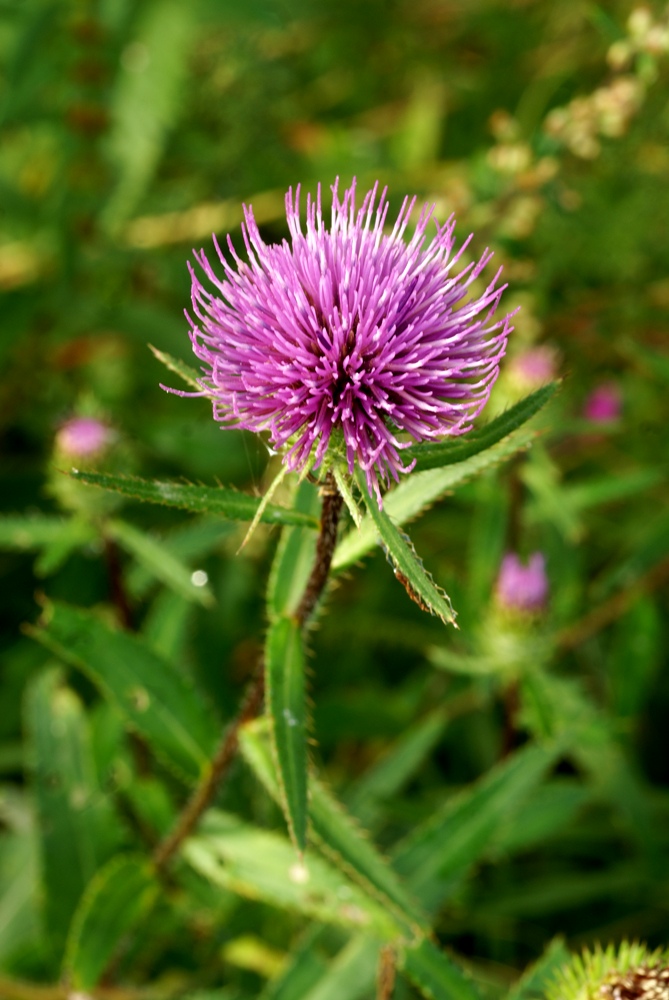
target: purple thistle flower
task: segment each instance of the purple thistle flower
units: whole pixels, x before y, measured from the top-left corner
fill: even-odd
[[[103,423],[93,418],[85,417],[72,417],[59,427],[56,437],[56,448],[64,454],[73,458],[87,458],[100,453],[108,446],[114,435],[112,429]]]
[[[194,352],[203,364],[202,395],[210,396],[217,421],[257,432],[266,430],[289,470],[319,467],[331,442],[345,454],[350,474],[358,463],[381,504],[380,484],[411,470],[414,463],[404,466],[399,453],[414,442],[465,433],[489,397],[511,328],[510,317],[492,321],[505,286],[498,286],[499,270],[482,294],[469,298],[468,291],[493,256],[490,251],[455,275],[451,274],[469,240],[453,256],[455,223],[452,217],[428,240],[426,234],[434,209],[424,206],[411,238],[404,237],[416,199],[406,198],[390,235],[383,233],[388,207],[385,188],[377,202],[378,183],[356,209],[356,182],[340,196],[335,182],[330,228],[323,221],[320,186],[315,201],[307,196],[305,232],[300,219],[300,187],[286,195],[286,212],[291,241],[269,246],[262,240],[251,208],[244,207],[243,233],[249,264],[239,258],[228,235],[229,262],[213,237],[224,275],[218,278],[202,249],[195,257],[214,291],[207,290],[191,267],[194,320],[188,315]]]
[[[507,553],[503,558],[496,585],[496,594],[499,604],[508,610],[531,611],[538,611],[545,605],[548,594],[548,581],[545,570],[545,561],[542,552],[535,552],[530,557],[528,564],[524,565],[516,553]]]
[[[607,423],[620,419],[622,405],[621,390],[615,382],[601,383],[592,391],[585,404],[583,414],[586,419],[594,423]]]

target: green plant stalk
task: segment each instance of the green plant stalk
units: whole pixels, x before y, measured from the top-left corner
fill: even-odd
[[[261,663],[255,677],[250,682],[237,715],[228,726],[204,776],[188,801],[170,833],[157,845],[152,858],[156,871],[161,873],[166,870],[185,840],[195,828],[226,776],[237,752],[241,727],[259,714],[263,703],[265,691],[265,672]],[[294,616],[300,628],[304,627],[313,613],[326,585],[337,538],[337,533],[343,502],[332,473],[328,472],[321,488],[323,497],[320,527],[313,566],[303,594]]]

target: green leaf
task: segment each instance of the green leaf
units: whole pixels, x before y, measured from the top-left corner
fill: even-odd
[[[407,537],[396,526],[390,518],[386,510],[380,510],[375,497],[369,496],[362,472],[358,474],[358,483],[371,518],[393,564],[395,575],[405,588],[410,597],[423,609],[437,615],[445,623],[455,624],[455,614],[448,595],[436,585],[423,566]]]
[[[25,946],[33,947],[39,931],[38,908],[38,874],[36,837],[33,830],[21,830],[20,832],[4,833],[0,836],[0,961],[5,962],[15,952]]]
[[[117,476],[73,470],[71,474],[75,479],[90,485],[121,493],[139,501],[164,505],[201,513],[217,514],[229,520],[238,521],[252,521],[262,499],[221,487],[208,487],[182,483],[147,480],[132,476]],[[274,504],[267,504],[261,518],[264,522],[288,525],[292,524],[307,527],[318,528],[318,519],[298,511],[292,511]]]
[[[282,532],[269,579],[267,605],[270,618],[292,614],[296,611],[308,580],[313,564],[316,545],[316,536],[313,531],[295,527],[285,527]],[[318,520],[320,507],[318,492],[315,486],[305,480],[298,486],[293,509]]]
[[[294,619],[280,618],[270,626],[265,647],[265,666],[267,710],[272,721],[272,739],[282,795],[282,802],[290,833],[299,852],[303,852],[306,845],[307,815],[307,749],[305,671],[303,643],[300,627]]]
[[[558,745],[532,745],[517,752],[491,770],[473,786],[456,795],[398,845],[394,853],[395,864],[422,901],[431,906],[443,902],[455,880],[463,877],[483,856],[501,823],[512,818],[519,822],[519,810],[532,792],[538,787],[558,755]]]
[[[325,960],[325,954],[319,954],[317,947],[324,931],[323,926],[315,924],[309,927],[304,935],[291,950],[288,962],[277,976],[270,980],[258,1000],[305,1000],[313,987],[326,975],[328,967]]]
[[[320,979],[309,992],[298,1000],[366,1000],[373,992],[376,979],[380,946],[379,942],[367,936],[357,935],[339,952]]]
[[[132,525],[120,520],[106,522],[105,529],[106,533],[139,562],[150,573],[176,593],[190,601],[197,602],[208,607],[213,605],[214,597],[209,587],[196,585],[193,581],[193,575],[190,569],[168,550],[166,545]]]
[[[395,938],[400,932],[398,924],[386,910],[345,876],[319,857],[307,854],[304,863],[296,862],[294,848],[288,839],[246,824],[236,817],[211,810],[205,817],[198,834],[185,843],[182,855],[200,874],[213,883],[247,898],[264,901],[281,909],[298,912],[322,922],[350,927],[377,935],[383,940]]]
[[[384,512],[399,527],[415,518],[441,497],[463,483],[498,463],[509,459],[519,451],[528,447],[536,436],[536,432],[526,428],[522,428],[485,451],[477,454],[467,460],[444,469],[436,469],[425,472],[415,472],[405,478],[400,484],[384,496]],[[335,551],[332,564],[333,570],[338,571],[358,561],[376,546],[379,531],[372,515],[364,518],[359,529],[352,529],[342,540]]]
[[[495,445],[523,425],[544,407],[560,386],[561,382],[552,382],[538,389],[482,427],[474,429],[465,435],[439,442],[426,442],[415,445],[403,452],[403,460],[410,462],[416,458],[416,471],[423,471],[463,462]]]
[[[56,603],[47,605],[38,627],[31,629],[30,634],[65,661],[84,671],[121,712],[128,723],[150,743],[161,758],[186,780],[195,781],[207,766],[217,738],[214,720],[192,687],[170,662],[161,658],[139,638],[111,627],[91,612]]]
[[[184,5],[176,0],[153,0],[142,8],[132,43],[139,65],[125,64],[121,68],[112,102],[112,125],[108,142],[109,153],[118,170],[118,183],[103,213],[104,225],[111,231],[132,212],[152,178],[160,160],[166,138],[180,111],[188,68],[188,57],[197,17],[197,4]]]
[[[538,1000],[545,995],[547,986],[559,969],[571,962],[571,957],[562,937],[557,937],[551,941],[539,959],[531,965],[509,991],[506,1000]]]
[[[369,823],[376,816],[381,802],[391,800],[421,766],[442,735],[447,723],[446,713],[440,708],[419,721],[400,736],[382,758],[355,782],[346,796],[346,803],[350,811],[365,823]]]
[[[200,392],[202,391],[202,386],[200,382],[200,376],[198,372],[181,360],[174,357],[168,353],[159,350],[149,343],[149,348],[156,358],[170,371],[178,375],[194,390]]]
[[[120,941],[134,928],[150,909],[158,893],[158,885],[148,862],[143,857],[121,856],[115,858],[97,873],[87,888],[73,920],[68,939],[63,973],[75,989],[88,991],[96,985],[114,954]]]
[[[73,537],[78,540],[76,544],[85,544],[95,538],[95,533],[91,527],[79,519],[35,514],[37,515],[9,515],[0,517],[0,548],[14,549],[22,551],[32,551],[57,545],[67,538],[69,544]]]
[[[173,556],[193,569],[199,568],[198,562],[221,547],[222,543],[235,531],[234,524],[214,516],[190,519],[159,538],[162,546]],[[126,581],[129,594],[138,599],[144,598],[155,582],[155,576],[140,564],[136,564],[127,571]]]
[[[108,800],[101,792],[94,769],[88,728],[82,705],[73,691],[63,685],[60,669],[50,669],[38,676],[28,690],[26,700],[27,725],[32,745],[35,791],[40,822],[41,858],[44,882],[44,908],[47,928],[54,955],[60,957],[71,918],[85,888],[97,870],[116,849],[120,831]]]
[[[399,923],[414,933],[427,930],[427,919],[390,865],[325,786],[312,777],[309,783],[309,807],[312,832],[320,849],[348,876],[355,879],[365,891],[394,913]],[[240,735],[240,749],[247,762],[272,796],[278,799],[279,789],[276,774],[269,751],[265,720],[259,720],[244,727]]]
[[[480,1000],[480,995],[473,982],[430,940],[424,939],[418,943],[402,949],[400,953],[400,966],[409,979],[418,987],[424,997],[434,1000]]]

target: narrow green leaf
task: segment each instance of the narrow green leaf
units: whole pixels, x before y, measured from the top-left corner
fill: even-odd
[[[36,515],[9,515],[0,517],[0,548],[13,549],[23,551],[32,551],[59,544],[63,538],[70,540],[74,535],[80,544],[84,544],[92,539],[95,534],[92,528],[84,522],[73,518],[65,518],[56,516],[34,514]]]
[[[0,960],[4,963],[17,950],[28,945],[32,946],[39,935],[37,841],[33,830],[0,834]]]
[[[400,951],[400,966],[408,977],[428,1000],[480,1000],[480,995],[474,984],[455,963],[429,939],[425,939]]]
[[[87,888],[72,922],[68,939],[63,972],[75,989],[88,991],[98,983],[119,943],[139,922],[151,907],[158,893],[158,885],[148,862],[142,857],[118,856],[97,873]]]
[[[419,933],[427,929],[427,919],[389,863],[380,854],[375,846],[324,785],[312,777],[309,783],[309,807],[312,831],[319,848],[348,876],[355,879],[366,892],[386,906],[404,928]],[[264,719],[244,727],[240,737],[240,747],[244,758],[272,796],[277,799],[279,795],[279,787],[269,748]]]
[[[326,975],[328,968],[325,952],[319,953],[318,946],[325,930],[322,925],[312,924],[290,952],[289,959],[281,972],[269,981],[258,1000],[305,1000],[313,987]]]
[[[38,676],[28,690],[26,699],[27,725],[32,745],[35,791],[38,809],[44,891],[44,911],[49,939],[55,957],[60,958],[70,921],[85,888],[97,870],[115,850],[121,832],[107,798],[102,794],[93,765],[88,727],[82,705],[76,695],[62,683],[60,670],[50,669]]]
[[[527,428],[522,428],[488,449],[466,460],[443,469],[436,469],[425,472],[415,472],[405,478],[400,484],[384,496],[384,512],[400,528],[431,506],[434,502],[466,481],[514,455],[519,451],[529,447],[537,433]],[[342,540],[335,551],[332,564],[333,570],[338,571],[358,561],[376,546],[379,531],[372,516],[366,516],[359,529],[352,529]]]
[[[455,880],[463,877],[483,856],[501,823],[518,816],[518,811],[531,793],[539,786],[558,755],[558,746],[531,745],[518,751],[485,775],[481,780],[448,801],[446,805],[413,831],[394,851],[395,864],[406,877],[419,898],[430,907],[442,902]]]
[[[185,843],[182,854],[186,861],[209,881],[246,898],[265,901],[284,910],[295,911],[326,923],[355,928],[379,936],[382,940],[394,939],[400,932],[400,926],[385,909],[343,874],[317,856],[308,855],[303,863],[296,861],[293,844],[287,839],[244,823],[234,816],[211,810],[206,816],[197,835]]]
[[[282,793],[282,801],[290,833],[299,851],[303,852],[306,845],[307,815],[307,751],[305,671],[303,644],[300,627],[294,619],[280,618],[270,626],[265,647],[265,659],[267,707],[272,723],[272,739]]]
[[[202,391],[202,386],[200,382],[200,376],[198,372],[181,360],[174,357],[168,353],[160,350],[149,343],[149,348],[153,354],[167,369],[181,377],[190,387],[196,391]]]
[[[128,723],[147,739],[160,757],[186,780],[196,780],[207,766],[217,738],[215,722],[194,689],[170,662],[161,658],[139,638],[111,627],[91,612],[56,603],[47,605],[38,627],[29,630],[32,636],[52,650],[65,661],[84,671],[121,712]]]
[[[540,388],[511,407],[482,427],[473,429],[465,435],[439,442],[426,442],[415,445],[403,452],[403,459],[410,461],[415,458],[417,471],[439,468],[444,466],[463,462],[490,448],[519,428],[539,412],[553,396],[559,387],[561,382],[552,382]]]
[[[71,470],[72,477],[89,485],[121,493],[139,501],[164,505],[201,513],[217,514],[229,520],[238,521],[252,521],[262,499],[221,487],[209,487],[183,483],[146,480],[132,476],[118,476]],[[318,519],[309,515],[268,503],[262,515],[263,522],[318,528]]]
[[[506,1000],[538,1000],[546,995],[546,987],[560,968],[567,965],[571,961],[571,956],[562,937],[557,937],[550,942],[539,959],[531,965],[509,991]]]
[[[215,515],[188,520],[161,537],[161,543],[173,556],[193,569],[198,569],[202,559],[218,549],[222,544],[235,530],[234,524],[223,520]],[[129,593],[137,599],[143,598],[151,588],[155,581],[154,575],[138,563],[129,569],[126,575],[126,582]]]
[[[176,593],[190,601],[197,602],[208,607],[213,605],[214,597],[209,587],[196,585],[193,581],[193,575],[190,569],[167,548],[163,543],[128,523],[120,520],[114,520],[106,522],[105,529],[107,534],[140,563],[150,573]]]
[[[346,797],[346,803],[351,812],[360,818],[363,823],[369,823],[375,818],[381,802],[391,800],[421,766],[442,735],[447,723],[447,714],[440,708],[425,717],[401,735],[379,761],[374,765],[354,783]]]
[[[285,527],[282,532],[273,563],[268,585],[267,605],[270,618],[293,614],[298,606],[313,565],[317,537],[313,531],[295,527]],[[320,506],[318,492],[314,485],[305,480],[297,488],[293,509],[318,519]]]
[[[448,595],[436,585],[423,566],[407,537],[397,527],[390,518],[386,510],[380,510],[375,497],[369,496],[363,474],[358,473],[358,483],[371,518],[393,564],[395,575],[405,588],[410,597],[424,610],[437,615],[445,623],[455,624],[455,614]]]
[[[357,935],[341,950],[330,964],[327,970],[313,988],[298,1000],[364,1000],[372,995],[376,981],[380,943],[376,940],[367,936]]]

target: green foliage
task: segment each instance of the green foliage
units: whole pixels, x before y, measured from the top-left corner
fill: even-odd
[[[629,0],[438,3],[275,0],[99,0],[8,0],[0,5],[0,290],[2,296],[0,461],[0,996],[13,1000],[74,995],[203,1000],[388,1000],[394,970],[393,1000],[590,1000],[643,961],[667,963],[668,786],[667,586],[669,559],[667,396],[669,66],[663,5]],[[515,327],[490,400],[467,434],[403,449],[416,468],[383,494],[383,511],[343,466],[331,468],[347,498],[330,581],[306,630],[293,621],[314,561],[321,500],[317,483],[275,478],[280,467],[264,436],[221,429],[188,341],[189,279],[185,259],[215,234],[244,258],[242,202],[253,205],[264,239],[286,239],[284,192],[299,181],[304,191],[356,176],[360,189],[388,183],[391,220],[407,192],[431,204],[440,225],[455,213],[457,244],[474,234],[454,273],[492,248]],[[205,815],[163,870],[153,859],[202,781],[265,650],[269,686],[264,713],[237,732],[239,748]],[[546,606],[530,614],[504,605],[495,582],[507,551],[544,553],[550,589]],[[72,414],[102,419],[113,431],[108,452],[76,459],[55,449],[57,430]],[[594,422],[585,407],[594,388],[610,382],[621,395],[617,419]],[[540,348],[546,371],[527,375],[527,352]],[[259,516],[263,524],[238,553],[245,527]],[[161,392],[161,381],[198,399]]]

